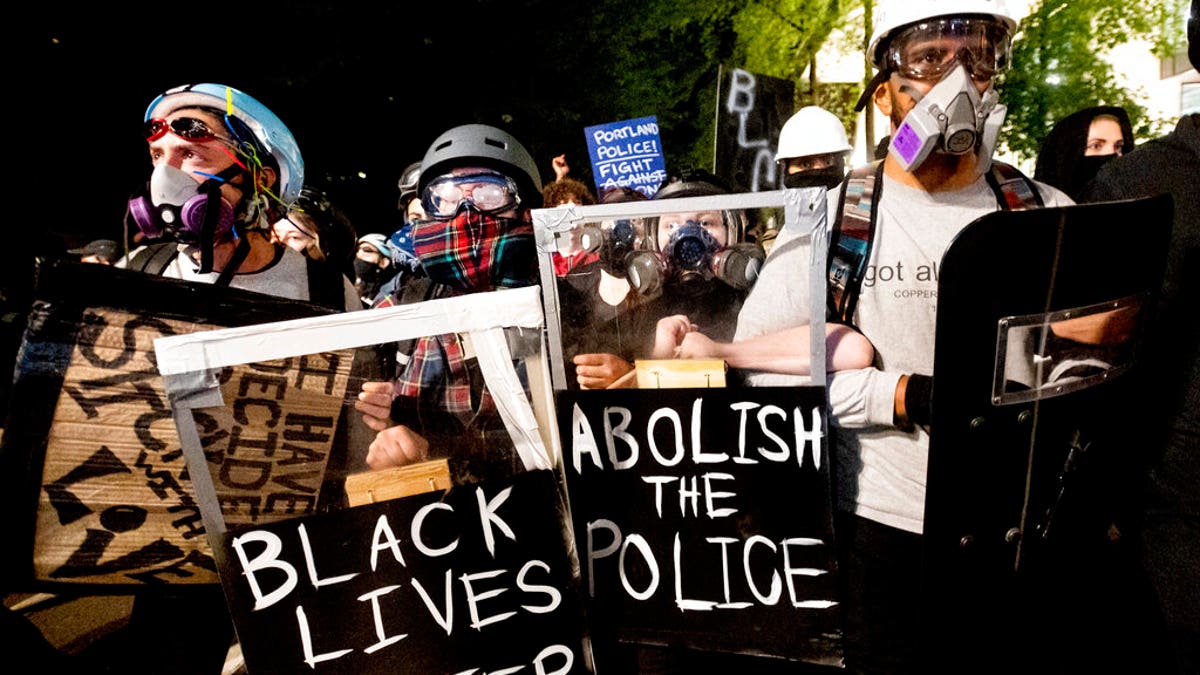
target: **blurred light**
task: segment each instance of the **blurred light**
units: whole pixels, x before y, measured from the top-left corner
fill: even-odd
[[[358,171],[357,176],[361,179],[365,179],[367,178],[367,174],[363,171]]]
[[[1046,83],[1052,86],[1057,86],[1062,83],[1062,78],[1057,74],[1049,74],[1045,79]]]

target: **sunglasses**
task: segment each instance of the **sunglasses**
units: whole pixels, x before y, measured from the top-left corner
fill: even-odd
[[[517,187],[513,180],[499,174],[488,173],[458,176],[448,175],[435,180],[426,187],[422,199],[422,205],[429,216],[435,219],[449,219],[457,212],[463,203],[469,203],[484,213],[493,213],[503,211],[520,204]]]
[[[228,141],[228,139],[218,135],[202,120],[190,117],[179,117],[170,121],[160,118],[152,119],[146,123],[146,141],[151,142],[157,140],[169,132],[179,137],[192,142],[206,142],[214,140]]]

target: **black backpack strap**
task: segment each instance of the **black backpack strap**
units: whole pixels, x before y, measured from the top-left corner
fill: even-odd
[[[854,312],[869,258],[874,235],[878,204],[882,193],[883,161],[877,161],[853,170],[842,184],[840,212],[831,232],[827,266],[828,272],[827,312],[829,320],[849,324]]]
[[[126,269],[145,273],[160,277],[175,258],[179,252],[175,241],[167,241],[149,244],[141,248],[131,257],[126,265]]]
[[[1034,182],[1013,166],[993,160],[991,168],[985,176],[988,183],[995,195],[1001,210],[1023,210],[1044,207],[1044,203],[1037,187]]]

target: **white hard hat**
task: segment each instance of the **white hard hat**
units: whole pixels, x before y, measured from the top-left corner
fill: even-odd
[[[845,152],[852,150],[843,124],[837,116],[817,106],[808,106],[799,110],[789,118],[781,129],[775,161],[798,157]]]
[[[954,17],[968,15],[988,15],[1007,25],[1010,33],[1015,31],[1017,24],[1016,18],[1008,9],[1004,0],[883,0],[874,8],[874,22],[872,35],[867,54],[876,68],[880,68],[883,48],[887,39],[900,28],[926,20],[943,17]]]

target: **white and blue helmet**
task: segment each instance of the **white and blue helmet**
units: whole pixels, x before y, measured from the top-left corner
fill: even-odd
[[[144,121],[165,117],[179,108],[198,107],[214,109],[230,115],[245,125],[253,135],[253,142],[273,158],[278,168],[279,178],[277,195],[284,204],[290,204],[297,198],[304,183],[304,162],[294,136],[278,116],[253,97],[235,88],[220,84],[204,83],[172,88],[155,98],[147,109]]]

